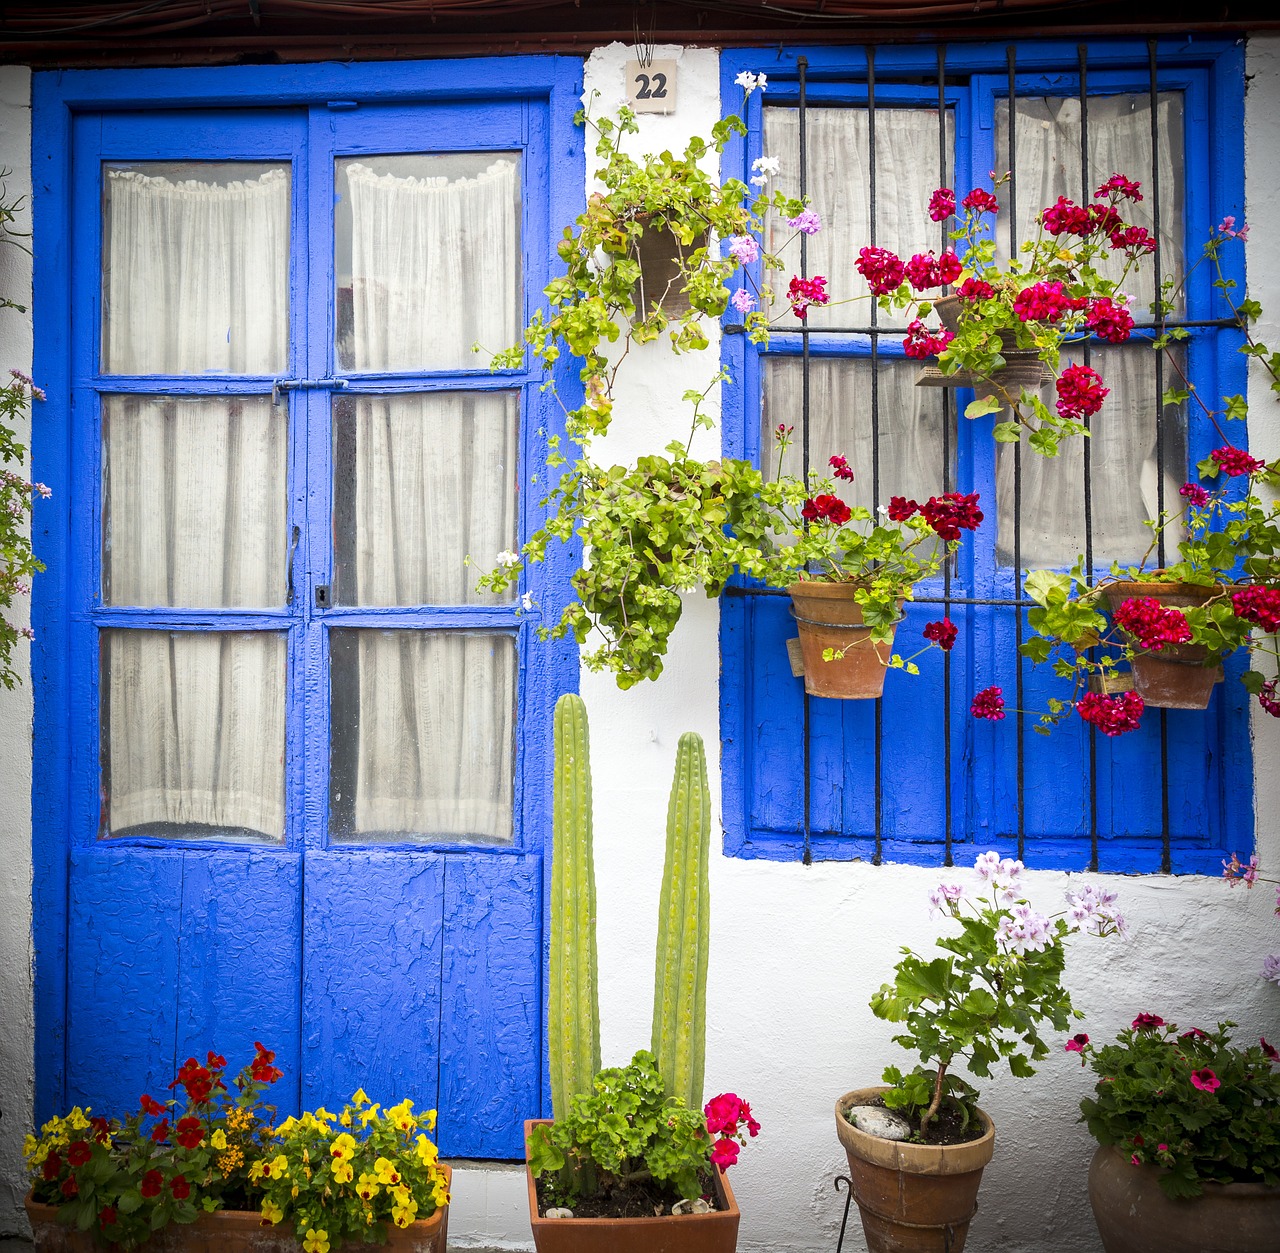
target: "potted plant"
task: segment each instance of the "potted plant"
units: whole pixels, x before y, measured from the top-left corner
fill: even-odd
[[[168,1253],[329,1253],[349,1243],[377,1241],[420,1253],[443,1253],[449,1171],[435,1164],[434,1148],[418,1130],[434,1125],[434,1114],[413,1115],[409,1102],[380,1115],[361,1092],[340,1116],[319,1110],[271,1130],[275,1109],[263,1101],[267,1089],[281,1077],[272,1052],[258,1043],[253,1060],[227,1085],[224,1058],[210,1051],[204,1064],[189,1057],[170,1086],[184,1091],[186,1099],[161,1101],[143,1093],[138,1110],[121,1121],[94,1116],[78,1107],[27,1138],[23,1151],[33,1182],[26,1204],[38,1251],[84,1253],[103,1245]],[[376,1181],[379,1190],[366,1198],[357,1164]],[[388,1167],[399,1179],[383,1183]],[[312,1159],[300,1166],[302,1151]]]
[[[905,343],[906,355],[920,359],[936,356],[939,365],[920,382],[974,387],[979,396],[964,411],[971,418],[1009,407],[1013,416],[995,425],[996,440],[1016,443],[1025,429],[1032,449],[1053,457],[1062,438],[1086,433],[1086,419],[1098,411],[1108,392],[1096,370],[1081,364],[1061,365],[1062,347],[1097,335],[1111,343],[1126,342],[1135,323],[1122,290],[1129,275],[1156,243],[1144,227],[1132,226],[1120,215],[1126,201],[1141,201],[1140,183],[1116,173],[1096,189],[1092,203],[1080,206],[1063,197],[1037,214],[1038,236],[1022,244],[1022,256],[998,265],[990,219],[1000,208],[995,192],[1009,177],[996,178],[993,189],[974,188],[962,199],[958,216],[955,191],[939,187],[930,198],[929,215],[934,222],[957,222],[949,237],[963,249],[915,255],[905,262],[885,248],[863,247],[855,265],[886,312],[913,312]],[[1037,393],[1046,371],[1055,378],[1056,410],[1050,410]],[[1112,256],[1124,259],[1117,278],[1106,278],[1099,268]],[[944,326],[929,331],[923,321],[935,310]],[[954,285],[953,295],[940,297],[929,294]]]
[[[1212,1032],[1194,1028],[1183,1032],[1157,1015],[1142,1013],[1108,1045],[1094,1046],[1083,1032],[1065,1045],[1099,1075],[1094,1094],[1081,1100],[1082,1118],[1098,1145],[1089,1170],[1090,1201],[1106,1253],[1261,1253],[1275,1249],[1280,1221],[1280,1053],[1264,1039],[1246,1048],[1231,1045],[1232,1022],[1221,1022]]]
[[[627,1068],[600,1069],[591,790],[586,710],[579,696],[563,695],[556,706],[548,1025],[548,1046],[554,1119],[526,1122],[527,1179],[532,1231],[539,1253],[649,1253],[659,1247],[674,1253],[733,1253],[740,1215],[723,1170],[737,1159],[739,1143],[760,1130],[747,1105],[732,1094],[717,1096],[701,1108],[705,1038],[705,994],[709,932],[708,854],[712,836],[710,801],[701,739],[693,734],[682,735],[668,813],[667,847],[660,907],[651,1052],[638,1051]]]
[[[1097,935],[1124,934],[1125,920],[1114,908],[1115,894],[1087,886],[1068,891],[1066,911],[1053,917],[1037,913],[1023,894],[1021,863],[988,851],[977,858],[978,891],[967,891],[962,884],[942,884],[930,894],[933,909],[960,926],[937,941],[944,955],[928,960],[905,948],[893,979],[872,996],[871,1007],[876,1016],[904,1026],[894,1041],[918,1054],[920,1063],[909,1073],[891,1065],[883,1072],[884,1085],[849,1091],[835,1103],[837,1133],[845,1149],[870,1253],[915,1249],[963,1250],[983,1170],[994,1151],[995,1133],[990,1117],[977,1106],[978,1091],[953,1070],[961,1062],[971,1074],[985,1079],[1003,1059],[1014,1076],[1029,1076],[1050,1049],[1038,1030],[1044,1022],[1063,1030],[1076,1012],[1062,983],[1066,937],[1083,929]]]

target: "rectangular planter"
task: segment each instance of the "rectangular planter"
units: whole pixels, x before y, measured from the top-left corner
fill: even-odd
[[[264,1227],[258,1211],[224,1210],[202,1215],[192,1224],[169,1226],[140,1247],[139,1253],[300,1253],[301,1244],[285,1224]],[[79,1232],[57,1222],[57,1207],[34,1202],[29,1191],[24,1204],[32,1228],[36,1253],[102,1253],[103,1248],[115,1247],[97,1243],[92,1232]],[[358,1243],[335,1247],[335,1252],[383,1249],[398,1253],[447,1253],[448,1208],[447,1204],[427,1219],[413,1223],[407,1228],[388,1227],[388,1241],[382,1245]],[[447,1186],[451,1185],[451,1167],[442,1166]]]
[[[723,1171],[717,1168],[715,1174],[717,1202],[725,1208],[706,1214],[619,1219],[597,1218],[547,1219],[539,1216],[535,1181],[528,1165],[526,1148],[526,1172],[530,1218],[537,1253],[735,1253],[740,1215],[731,1187]],[[550,1120],[530,1120],[525,1123],[526,1147],[532,1128]]]

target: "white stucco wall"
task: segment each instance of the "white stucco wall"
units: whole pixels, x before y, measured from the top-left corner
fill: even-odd
[[[935,937],[925,898],[937,872],[897,866],[749,862],[716,856],[711,866],[715,912],[709,989],[707,1091],[733,1090],[750,1100],[764,1128],[732,1174],[744,1216],[740,1248],[808,1253],[834,1249],[842,1203],[831,1182],[845,1167],[834,1133],[832,1106],[841,1092],[877,1080],[883,1066],[904,1056],[866,1006],[869,996],[889,974],[901,943],[927,949]],[[719,806],[717,610],[705,599],[690,598],[661,680],[622,693],[607,676],[582,674],[593,734],[603,1050],[606,1064],[620,1064],[649,1039],[655,932],[667,794],[678,735],[696,729],[710,746],[713,802]],[[1077,939],[1068,961],[1068,981],[1091,1034],[1104,1039],[1144,1008],[1189,1025],[1229,1016],[1241,1022],[1241,1035],[1280,1034],[1280,991],[1256,977],[1264,953],[1280,950],[1280,930],[1270,889],[1231,892],[1217,879],[1154,877],[1115,879],[1135,934],[1127,944]],[[1032,1080],[998,1078],[983,1084],[983,1104],[996,1120],[998,1141],[968,1246],[972,1253],[1094,1253],[1098,1246],[1085,1195],[1085,1169],[1093,1144],[1075,1121],[1078,1100],[1090,1084],[1076,1061],[1056,1051]],[[30,688],[0,694],[0,1110],[0,1236],[21,1226],[13,1201],[21,1190],[17,1146],[31,1107],[30,882]],[[1250,43],[1247,118],[1251,293],[1280,315],[1280,38],[1260,38]],[[622,461],[685,433],[681,393],[714,373],[716,353],[680,361],[653,347],[629,360],[609,441],[596,451]],[[458,1246],[530,1247],[520,1170],[468,1168],[456,1175],[451,1237]],[[658,48],[680,60],[678,112],[644,120],[639,150],[677,147],[688,134],[707,132],[719,109],[716,52]],[[1266,868],[1280,867],[1280,727],[1263,715],[1255,724],[1259,854]],[[0,162],[19,171],[10,188],[21,188],[29,170],[28,78],[24,70],[0,69]],[[1256,379],[1251,390],[1253,447],[1269,457],[1280,455],[1280,405]],[[591,56],[586,79],[607,108],[622,97],[625,49],[616,45]],[[30,367],[30,330],[17,315],[0,315],[0,366]],[[1033,899],[1046,903],[1061,896],[1068,875],[1032,872]],[[0,257],[4,291],[29,287],[29,271],[13,253]],[[863,1248],[855,1216],[845,1248]]]
[[[25,1230],[25,1216],[21,1213],[22,1181],[20,1145],[33,1113],[33,1023],[31,967],[31,750],[32,696],[29,682],[11,692],[0,687],[0,1114],[0,1237]],[[0,68],[0,167],[14,171],[4,180],[9,194],[30,197],[30,72],[18,66]],[[12,310],[0,310],[0,376],[6,379],[9,368],[31,371],[32,342],[30,318]],[[31,263],[29,255],[13,245],[0,245],[0,294],[29,307],[31,302]],[[28,605],[14,605],[14,623],[25,624]],[[29,231],[29,215],[25,212],[16,229]],[[14,667],[26,674],[26,659]],[[20,436],[29,447],[29,430]]]

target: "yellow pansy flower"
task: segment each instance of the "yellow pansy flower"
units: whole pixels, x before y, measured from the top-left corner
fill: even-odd
[[[277,1155],[270,1164],[272,1169],[272,1173],[275,1177],[279,1177],[287,1172],[289,1164],[288,1159],[283,1153]]]
[[[393,1185],[400,1183],[400,1177],[393,1163],[384,1157],[378,1157],[374,1164],[374,1171],[379,1182],[385,1185]]]
[[[215,1130],[210,1139],[210,1143],[212,1148],[219,1151],[225,1150],[227,1146],[227,1142],[225,1132],[220,1128]]]
[[[393,1199],[393,1204],[403,1207],[411,1203],[412,1197],[412,1193],[410,1189],[402,1184],[391,1189],[391,1195]]]
[[[312,1112],[313,1118],[318,1122],[330,1123],[336,1121],[336,1115],[328,1111],[323,1107],[321,1107]]]
[[[354,1155],[356,1150],[356,1143],[353,1137],[347,1133],[342,1133],[336,1137],[330,1148],[331,1157],[342,1159],[348,1159]]]
[[[379,1103],[374,1103],[364,1110],[359,1115],[362,1127],[367,1127],[371,1122],[376,1121],[380,1107]]]
[[[264,1220],[269,1222],[274,1225],[282,1221],[284,1214],[282,1209],[275,1203],[268,1199],[263,1201],[261,1213]]]
[[[261,1160],[256,1160],[251,1166],[249,1170],[249,1178],[255,1181],[263,1177],[264,1174],[269,1175],[268,1163]]]
[[[330,1245],[327,1231],[323,1229],[308,1229],[305,1235],[303,1246],[305,1253],[329,1253]]]
[[[416,1205],[412,1208],[408,1207],[401,1207],[397,1206],[392,1209],[392,1219],[396,1226],[404,1229],[413,1223],[416,1210]],[[409,1205],[413,1206],[412,1201]]]
[[[331,1174],[336,1183],[350,1183],[353,1177],[353,1169],[349,1161],[340,1159],[336,1159],[333,1164]]]
[[[437,1111],[433,1109],[425,1112],[422,1116],[423,1124],[429,1130],[434,1130],[436,1126],[437,1116]]]
[[[419,1134],[416,1141],[416,1152],[419,1159],[423,1164],[429,1166],[435,1163],[437,1159],[437,1149],[435,1144],[429,1140],[427,1136]]]
[[[357,1193],[364,1201],[369,1201],[379,1193],[380,1189],[379,1183],[374,1176],[367,1173],[362,1173],[357,1183]]]
[[[351,1104],[358,1109],[369,1103],[370,1099],[361,1087],[356,1090],[351,1099]]]
[[[436,1182],[433,1189],[433,1200],[437,1208],[442,1208],[449,1203],[449,1195],[442,1179]]]
[[[345,1109],[339,1117],[339,1123],[345,1127],[351,1127],[353,1124],[353,1118],[349,1110]]]

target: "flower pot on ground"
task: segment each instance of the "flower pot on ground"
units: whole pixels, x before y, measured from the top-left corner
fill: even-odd
[[[1134,689],[1147,705],[1162,708],[1203,710],[1207,707],[1215,685],[1223,681],[1224,672],[1220,657],[1203,644],[1165,642],[1157,652],[1136,647],[1130,660]],[[1202,607],[1225,596],[1230,589],[1218,584],[1211,587],[1179,582],[1135,582],[1123,580],[1105,585],[1104,594],[1114,616],[1128,600],[1148,597],[1164,609]]]
[[[803,655],[805,691],[813,696],[846,699],[874,699],[882,695],[886,673],[891,660],[895,628],[890,626],[887,640],[876,641],[871,628],[863,622],[862,609],[856,599],[858,585],[805,581],[788,586]]]
[[[526,1172],[530,1213],[535,1246],[538,1253],[734,1253],[741,1214],[724,1170],[715,1166],[711,1178],[715,1208],[706,1213],[620,1218],[547,1218],[540,1215],[535,1179],[527,1159]],[[525,1123],[527,1150],[534,1127],[551,1125],[547,1120],[532,1120]]]
[[[962,1143],[930,1145],[891,1140],[862,1132],[846,1116],[851,1107],[872,1104],[888,1090],[882,1086],[848,1092],[836,1102],[836,1129],[848,1159],[853,1196],[858,1204],[869,1253],[962,1253],[971,1220],[977,1208],[977,1196],[983,1171],[994,1153],[995,1127],[982,1109],[973,1111],[985,1130],[979,1138]]]

